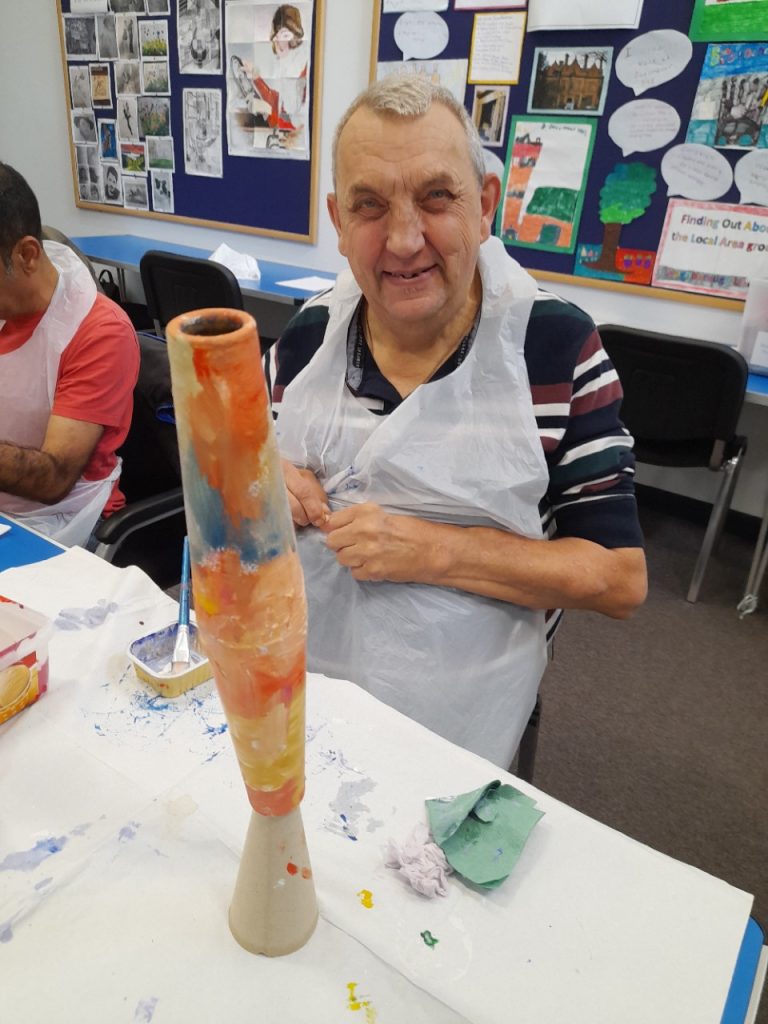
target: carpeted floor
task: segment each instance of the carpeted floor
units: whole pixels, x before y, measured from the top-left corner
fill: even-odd
[[[753,548],[750,542],[726,533],[710,562],[698,603],[687,604],[685,596],[704,529],[656,510],[642,509],[650,580],[648,601],[631,620],[622,623],[591,613],[569,613],[557,639],[555,657],[542,686],[543,707],[533,782],[536,786],[576,808],[654,848],[700,868],[754,894],[754,916],[768,932],[768,579],[763,586],[761,609],[741,621],[735,610],[745,585]],[[764,996],[759,1020],[768,1022],[768,996]]]

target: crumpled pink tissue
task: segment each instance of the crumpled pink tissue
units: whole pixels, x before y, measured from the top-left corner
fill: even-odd
[[[447,876],[452,873],[452,869],[448,863],[443,850],[431,840],[429,829],[424,823],[417,824],[410,836],[402,845],[389,838],[385,853],[385,863],[387,867],[398,869],[399,874],[419,893],[430,898],[438,895],[443,896],[447,895]]]

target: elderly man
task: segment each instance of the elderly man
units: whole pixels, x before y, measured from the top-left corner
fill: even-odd
[[[341,273],[332,291],[309,302],[284,332],[270,366],[277,431],[309,599],[309,668],[351,680],[451,740],[506,766],[513,756],[533,706],[546,659],[546,642],[560,616],[551,609],[587,608],[622,619],[643,601],[646,589],[645,563],[632,485],[631,439],[617,419],[620,387],[590,318],[571,305],[538,291],[534,281],[489,233],[500,195],[499,179],[485,172],[481,146],[471,119],[448,91],[412,74],[377,82],[357,99],[342,119],[334,140],[334,191],[327,206],[352,272]]]
[[[138,372],[139,354],[135,330],[122,310],[98,291],[89,269],[68,246],[43,240],[38,202],[24,178],[10,166],[0,163],[0,362],[0,510],[66,544],[85,544],[99,516],[117,510],[125,501],[117,486],[120,464],[115,453],[126,437],[132,415],[132,395]]]

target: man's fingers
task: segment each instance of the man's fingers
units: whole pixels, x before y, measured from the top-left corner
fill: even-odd
[[[294,523],[299,526],[315,525],[320,526],[325,522],[329,513],[325,492],[317,479],[311,471],[299,469],[286,460],[282,460],[283,472],[289,499],[290,510]]]

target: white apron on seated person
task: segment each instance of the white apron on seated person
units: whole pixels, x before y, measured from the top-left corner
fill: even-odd
[[[532,538],[542,537],[539,503],[547,487],[548,473],[535,421],[523,351],[526,328],[536,289],[533,279],[511,259],[496,238],[481,246],[482,312],[473,345],[463,362],[447,376],[420,386],[386,417],[374,413],[346,387],[347,330],[361,293],[350,272],[341,274],[333,291],[325,340],[314,357],[284,392],[276,428],[281,456],[316,473],[333,509],[372,501],[390,512],[456,525],[497,527]],[[352,680],[383,701],[454,742],[506,767],[512,758],[533,707],[546,659],[544,613],[450,588],[411,583],[357,582],[327,546],[322,531],[308,527],[296,530],[309,607],[308,663],[310,670]]]
[[[0,439],[25,447],[38,449],[42,446],[52,409],[61,357],[93,305],[97,294],[96,285],[88,269],[72,250],[59,243],[46,241],[43,247],[59,273],[57,285],[48,308],[28,340],[16,350],[3,355],[0,361]],[[85,544],[111,494],[113,485],[120,475],[120,459],[107,478],[93,481],[80,478],[69,493],[59,502],[48,505],[0,491],[0,509],[24,525],[29,526],[66,545]]]

